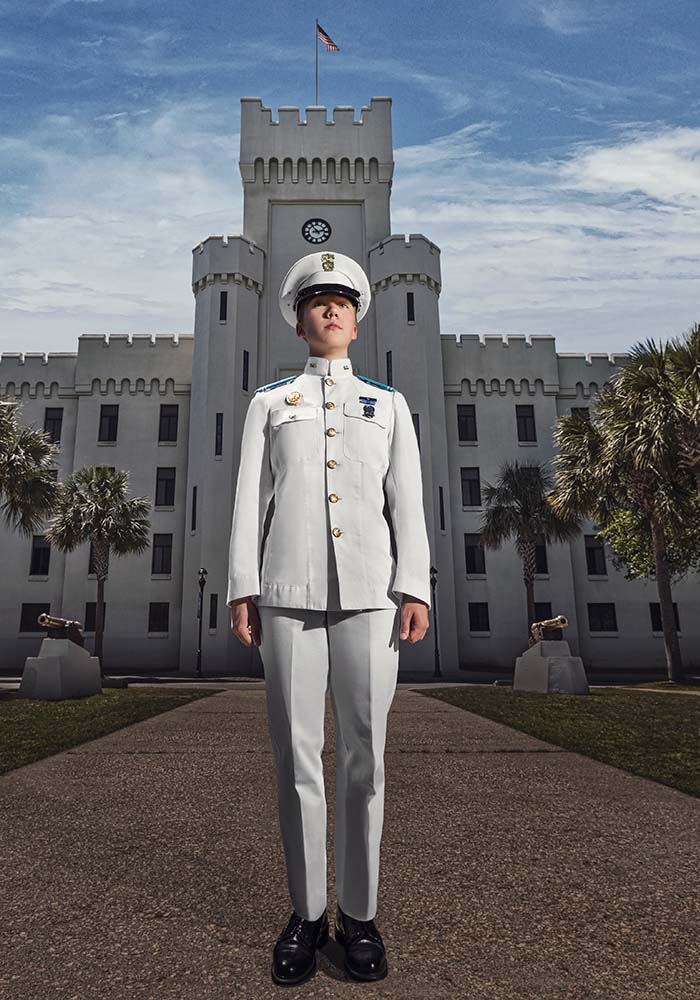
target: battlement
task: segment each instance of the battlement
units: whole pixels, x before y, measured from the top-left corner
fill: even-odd
[[[371,247],[369,251],[370,281],[373,293],[380,289],[402,281],[408,283],[415,281],[426,283],[439,294],[441,287],[440,248],[422,234],[394,234]]]
[[[243,236],[211,236],[197,245],[193,250],[192,288],[195,295],[202,288],[216,280],[224,282],[230,281],[253,289],[259,296],[262,292],[263,285],[264,251],[254,242]]]
[[[258,181],[284,183],[344,181],[369,183],[372,179],[390,183],[393,172],[393,157],[390,97],[371,97],[370,105],[361,107],[359,121],[355,116],[355,108],[348,106],[335,106],[329,122],[326,106],[307,106],[304,121],[298,107],[282,106],[278,108],[278,119],[274,122],[271,109],[263,106],[260,98],[244,97],[241,101],[240,171],[244,184]]]
[[[457,335],[441,334],[441,341],[446,394],[461,394],[464,384],[472,396],[478,392],[504,394],[508,392],[535,394],[539,383],[544,394],[570,398],[591,398],[610,377],[627,356],[623,354],[557,354],[556,339],[551,335]]]

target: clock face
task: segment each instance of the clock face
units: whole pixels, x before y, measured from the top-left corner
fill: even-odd
[[[321,244],[328,240],[331,234],[331,228],[328,222],[323,219],[317,218],[306,220],[302,227],[302,234],[305,240],[313,244]]]

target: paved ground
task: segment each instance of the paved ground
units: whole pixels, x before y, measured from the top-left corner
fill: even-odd
[[[322,952],[317,977],[298,988],[277,988],[269,978],[270,951],[290,912],[277,820],[274,773],[261,686],[238,686],[0,777],[0,997],[9,1000],[139,1000],[265,1000],[269,997],[388,997],[429,1000],[699,1000],[700,965],[698,961],[700,801],[402,688],[397,693],[390,717],[386,764],[387,785],[378,922],[386,943],[391,973],[379,984],[358,984],[344,977],[341,949],[331,940]],[[329,906],[335,907],[332,861],[334,726],[328,701],[326,767],[329,808]]]

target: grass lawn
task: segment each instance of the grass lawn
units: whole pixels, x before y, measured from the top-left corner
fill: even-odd
[[[434,688],[420,691],[425,697],[433,697],[557,745],[678,789],[688,794],[700,797],[700,696],[691,694],[670,694],[609,688],[592,690],[588,695],[543,694],[515,691],[510,687],[485,686]]]
[[[178,689],[158,688],[103,688],[102,693],[82,698],[48,701],[17,697],[16,691],[0,692],[0,774],[49,756],[102,736],[129,725],[178,707],[196,699],[220,693],[215,689],[182,688]]]

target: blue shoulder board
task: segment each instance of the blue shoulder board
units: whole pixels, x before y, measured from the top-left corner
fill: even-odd
[[[356,375],[356,377],[370,384],[378,386],[389,391],[396,391],[394,387],[385,384],[379,381],[374,380],[368,377],[361,375]]]
[[[256,393],[268,390],[279,385],[284,384],[297,378],[297,375],[293,375],[286,378],[281,379],[268,384],[257,388],[254,393]]]

